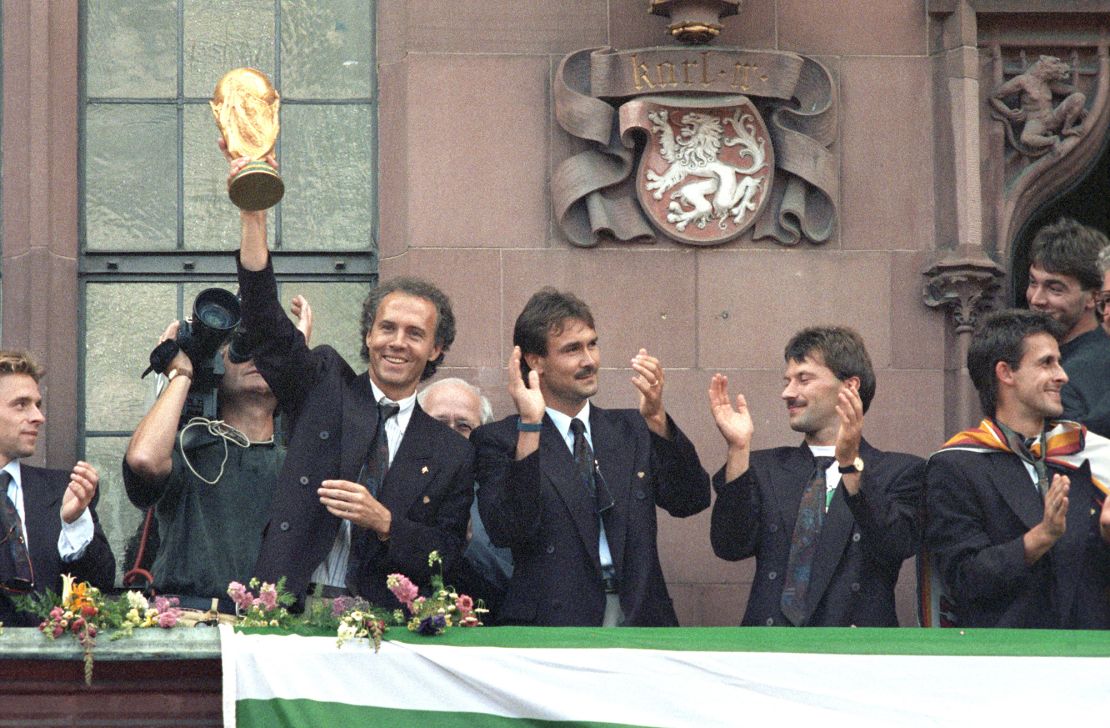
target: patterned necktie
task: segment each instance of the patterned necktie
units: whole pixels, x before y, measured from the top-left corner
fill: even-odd
[[[595,504],[595,512],[597,498],[594,477],[594,459],[592,449],[585,436],[585,426],[581,419],[573,418],[570,424],[570,429],[574,436],[573,450],[576,469],[580,483]]]
[[[0,556],[0,560],[3,564],[0,580],[0,587],[6,591],[21,593],[32,591],[34,583],[33,571],[21,521],[14,503],[7,493],[9,484],[12,478],[10,472],[4,471],[0,473],[0,489],[3,493],[3,499],[0,510],[0,547],[5,548],[7,553]]]
[[[826,471],[833,461],[831,457],[818,457],[808,485],[802,496],[793,533],[784,581],[781,603],[782,613],[795,625],[802,625],[806,615],[806,597],[813,561],[824,516],[827,490]]]
[[[381,487],[389,468],[389,445],[386,430],[386,424],[387,420],[397,414],[400,408],[396,403],[382,401],[377,407],[378,413],[378,422],[375,439],[371,448],[365,471],[365,485],[373,497],[378,498]]]

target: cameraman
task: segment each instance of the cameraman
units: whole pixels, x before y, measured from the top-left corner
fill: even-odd
[[[179,350],[163,373],[169,378],[158,399],[138,425],[128,445],[123,465],[124,484],[131,503],[142,510],[155,506],[155,523],[160,541],[152,568],[156,592],[180,597],[181,607],[208,611],[217,597],[221,613],[234,611],[226,590],[231,581],[247,582],[259,551],[274,486],[285,455],[285,448],[274,440],[275,397],[251,361],[232,363],[226,342],[220,349],[225,371],[217,388],[218,420],[194,420],[178,429],[193,379],[194,365],[185,352]],[[305,297],[297,296],[290,307],[307,342],[311,332],[312,311]],[[177,338],[179,323],[174,321],[164,332],[159,342]]]

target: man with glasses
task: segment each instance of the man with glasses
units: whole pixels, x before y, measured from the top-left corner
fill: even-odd
[[[658,360],[642,349],[631,361],[634,385],[639,395],[639,410],[604,410],[591,402],[599,387],[600,354],[593,318],[588,306],[574,295],[546,287],[531,297],[516,321],[509,367],[509,392],[519,414],[477,429],[472,437],[478,455],[479,507],[493,544],[512,548],[514,570],[498,620],[502,624],[561,626],[674,626],[678,622],[664,581],[657,550],[656,505],[678,518],[693,515],[710,506],[709,480],[693,446],[666,412],[663,403],[664,371]]]
[[[1080,421],[1093,431],[1106,436],[1110,434],[1110,335],[1100,326],[1097,308],[1104,276],[1098,262],[1100,254],[1110,243],[1104,233],[1067,218],[1041,229],[1034,238],[1030,253],[1029,280],[1026,295],[1030,308],[1046,313],[1058,322],[1065,331],[1059,345],[1063,366],[1069,380],[1062,391],[1063,419]]]

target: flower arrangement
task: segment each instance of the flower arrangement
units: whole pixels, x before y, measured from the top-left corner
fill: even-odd
[[[236,605],[237,624],[246,627],[294,628],[298,625],[335,630],[338,647],[351,640],[368,639],[377,653],[384,633],[392,626],[406,626],[408,630],[424,635],[441,635],[451,626],[473,627],[482,626],[481,616],[488,612],[483,603],[444,584],[442,558],[434,551],[428,556],[428,566],[433,569],[429,596],[421,595],[418,587],[403,574],[395,573],[387,576],[387,586],[408,613],[400,609],[389,611],[373,605],[358,597],[339,597],[328,604],[318,603],[303,617],[289,614],[295,598],[286,591],[284,577],[274,584],[253,579],[245,586],[238,582],[230,582],[227,592]],[[42,620],[38,629],[52,640],[71,633],[84,651],[86,684],[92,685],[93,651],[98,634],[112,629],[112,640],[132,635],[135,629],[157,628],[170,629],[177,625],[183,614],[177,599],[160,596],[149,599],[135,590],[113,597],[105,597],[97,588],[64,574],[61,597],[49,592],[12,597],[16,608],[39,616]]]
[[[289,627],[293,619],[287,608],[294,604],[295,598],[285,590],[285,580],[283,576],[276,584],[260,581],[256,578],[252,578],[249,583],[249,589],[240,583],[234,581],[229,584],[227,592],[235,604],[240,625],[256,627]],[[256,594],[250,590],[257,590]]]
[[[339,597],[331,603],[330,613],[324,615],[322,605],[306,617],[306,623],[336,628],[338,647],[353,639],[368,639],[373,645],[376,652],[380,647],[382,636],[392,626],[406,626],[408,630],[428,636],[441,635],[451,626],[475,627],[482,625],[481,615],[488,612],[481,600],[477,601],[445,585],[443,579],[443,562],[437,551],[433,551],[427,560],[432,571],[430,596],[422,596],[417,585],[404,575],[397,573],[387,575],[387,587],[405,609],[390,612],[356,597]]]
[[[71,575],[62,575],[63,590],[60,597],[49,591],[43,594],[22,595],[15,600],[17,609],[39,615],[42,620],[38,629],[50,639],[58,639],[68,633],[73,635],[84,651],[85,683],[91,686],[93,673],[93,650],[98,634],[105,630],[117,630],[111,639],[130,635],[135,628],[171,628],[176,625],[181,613],[176,599],[156,598],[152,604],[138,592],[128,592],[118,597],[105,598],[99,590],[86,582],[77,582]]]
[[[460,594],[444,585],[442,560],[437,551],[429,553],[428,564],[433,570],[430,597],[420,596],[418,588],[404,575],[395,573],[387,576],[387,587],[409,612],[410,617],[406,625],[409,630],[426,635],[440,635],[450,626],[474,627],[483,625],[479,616],[488,612],[480,601],[476,604],[468,595]]]

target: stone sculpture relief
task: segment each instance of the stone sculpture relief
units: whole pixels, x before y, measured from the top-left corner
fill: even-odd
[[[1011,123],[1006,124],[1007,138],[1011,145],[1026,156],[1038,156],[1044,154],[1061,141],[1061,137],[1077,136],[1082,133],[1081,123],[1086,116],[1086,95],[1067,82],[1072,70],[1069,64],[1054,56],[1042,55],[1025,72],[998,85],[991,93],[990,102],[998,117]],[[1017,97],[1019,106],[1012,107],[1006,103],[1006,98]],[[1022,124],[1020,134],[1016,139],[1013,124]],[[1063,98],[1055,104],[1056,97]]]
[[[678,187],[671,195],[666,220],[682,233],[691,222],[701,230],[713,219],[723,231],[729,216],[738,226],[758,208],[755,199],[765,178],[752,176],[767,165],[766,138],[757,138],[753,115],[736,112],[722,121],[732,126],[734,136],[727,136],[720,118],[710,114],[694,112],[683,114],[680,119],[681,129],[676,137],[667,110],[658,110],[648,114],[653,134],[658,134],[661,148],[660,155],[671,165],[661,174],[647,170],[645,187],[655,200],[661,200],[666,191]],[[738,147],[740,157],[751,162],[742,168],[721,158],[722,147]],[[685,182],[691,176],[698,179]]]

